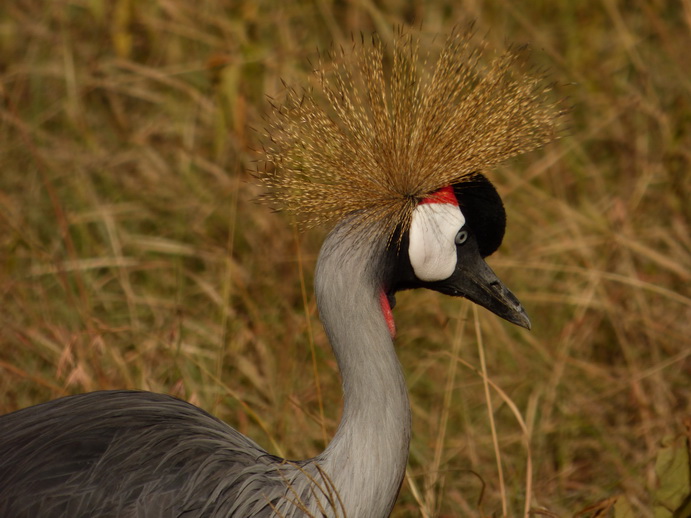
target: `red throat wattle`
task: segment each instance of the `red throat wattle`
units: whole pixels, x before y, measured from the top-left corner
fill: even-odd
[[[391,338],[394,339],[396,334],[396,328],[394,319],[391,307],[386,293],[382,290],[379,297],[380,304]]]

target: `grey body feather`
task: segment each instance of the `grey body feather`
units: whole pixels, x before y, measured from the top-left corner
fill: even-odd
[[[183,518],[297,516],[371,518],[388,516],[397,496],[407,462],[410,428],[410,415],[404,381],[378,301],[381,284],[383,251],[355,243],[343,224],[329,235],[320,254],[315,282],[321,317],[342,371],[344,388],[344,413],[340,427],[325,451],[312,460],[289,462],[269,454],[251,440],[199,408],[169,396],[146,392],[104,391],[62,398],[0,417],[0,514],[3,518],[72,517],[179,517]]]

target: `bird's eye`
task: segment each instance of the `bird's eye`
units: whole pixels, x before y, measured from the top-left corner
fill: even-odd
[[[461,245],[466,242],[467,238],[468,238],[468,234],[467,230],[465,230],[461,229],[457,234],[455,238],[455,244],[457,245]]]

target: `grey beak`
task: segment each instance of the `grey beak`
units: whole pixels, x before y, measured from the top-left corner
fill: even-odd
[[[503,319],[527,329],[531,329],[531,323],[523,307],[517,298],[501,281],[478,253],[459,255],[457,267],[452,276],[445,280],[432,283],[430,288],[448,295],[464,297],[479,305],[484,307]]]
[[[473,302],[484,307],[504,319],[510,322],[530,330],[531,322],[520,302],[517,298],[499,279],[487,264],[481,258],[481,266],[476,268],[472,271],[466,271],[463,285],[459,293]]]

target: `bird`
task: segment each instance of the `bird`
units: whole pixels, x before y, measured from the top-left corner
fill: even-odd
[[[343,415],[332,439],[321,454],[306,460],[287,460],[271,454],[249,438],[198,407],[169,395],[129,390],[100,391],[63,397],[0,416],[0,516],[5,518],[84,517],[316,517],[381,518],[390,516],[403,481],[411,436],[411,411],[403,372],[394,347],[396,325],[393,314],[398,291],[422,288],[472,301],[510,322],[529,329],[531,323],[522,305],[484,261],[501,245],[507,224],[503,201],[488,177],[491,167],[557,139],[561,109],[543,72],[530,66],[522,46],[489,53],[473,29],[456,30],[429,43],[422,33],[400,29],[388,44],[379,35],[352,37],[350,42],[320,54],[301,88],[286,85],[282,97],[269,99],[261,146],[263,165],[254,172],[264,191],[261,202],[290,214],[301,229],[331,225],[318,255],[314,280],[318,312],[342,377]]]

